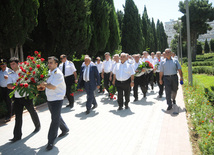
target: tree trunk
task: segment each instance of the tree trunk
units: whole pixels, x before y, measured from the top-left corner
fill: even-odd
[[[197,50],[197,39],[194,39],[192,43],[193,43],[192,46],[192,61],[195,61],[196,60],[196,56],[197,52],[196,54]]]
[[[18,58],[19,58],[19,53],[18,55],[19,50],[18,45],[16,45],[15,54],[14,56]]]
[[[14,57],[14,49],[12,48],[10,48],[10,56],[13,57]]]
[[[23,62],[24,60],[23,50],[23,46],[21,44],[20,47],[20,61]]]

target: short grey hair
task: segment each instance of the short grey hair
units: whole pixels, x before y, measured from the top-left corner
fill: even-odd
[[[171,49],[170,48],[166,48],[165,51],[170,51],[171,53]]]
[[[125,55],[123,56],[127,57],[127,54],[125,53],[121,53],[120,56]]]
[[[87,59],[89,59],[91,62],[91,57],[87,56],[85,56],[84,60]]]

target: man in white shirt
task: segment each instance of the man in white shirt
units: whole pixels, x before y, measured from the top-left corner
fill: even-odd
[[[130,100],[130,88],[133,87],[134,87],[134,76],[135,72],[133,66],[126,62],[127,59],[127,55],[125,53],[121,53],[120,59],[121,57],[121,63],[117,63],[117,64],[114,68],[113,72],[114,76],[112,84],[116,86],[117,87],[118,95],[118,103],[119,107],[118,110],[122,110],[123,108],[124,103],[123,100],[123,92],[125,95],[125,109],[127,109],[129,108],[128,104]]]
[[[11,91],[11,90],[7,88],[8,75],[11,74],[12,70],[7,67],[7,63],[6,59],[1,59],[0,62],[0,69],[1,67],[0,74],[0,79],[1,95],[3,100],[6,104],[7,112],[5,119],[5,123],[6,122],[10,121],[10,119],[12,115],[12,100],[9,96],[9,95]]]
[[[104,80],[104,86],[108,93],[109,93],[109,87],[111,83],[110,82],[110,74],[112,67],[112,62],[110,58],[110,54],[111,53],[107,52],[103,55],[105,55],[105,61],[103,63],[102,77]],[[110,97],[110,94],[109,95]]]
[[[40,129],[40,123],[39,118],[34,108],[33,103],[33,99],[29,99],[28,97],[22,96],[18,93],[20,92],[15,91],[14,98],[14,107],[15,117],[15,122],[14,133],[13,131],[14,136],[13,139],[10,139],[11,142],[15,142],[21,139],[22,135],[22,130],[21,132],[22,124],[22,115],[24,107],[28,110],[31,116],[33,122],[35,126],[35,130],[33,132],[35,133],[39,131]],[[18,78],[19,78],[18,73],[19,73],[19,69],[18,62],[19,64],[19,59],[15,57],[13,57],[9,59],[10,65],[13,70],[13,72],[12,72],[8,75],[7,88],[12,90],[14,85],[12,84],[16,83]]]
[[[138,87],[139,85],[144,95],[144,99],[146,97],[147,89],[147,82],[146,75],[144,74],[140,76],[135,76],[134,81],[134,89],[133,87],[134,95],[135,99],[134,102],[137,101],[138,101]],[[140,54],[136,54],[134,57],[135,59],[135,63],[133,65],[134,71],[137,73],[138,72],[137,69],[140,64],[142,64],[141,60],[140,62],[140,56],[141,58]]]
[[[65,107],[68,107],[73,108],[74,104],[74,95],[73,97],[71,90],[71,86],[75,83],[73,82],[77,83],[78,82],[77,79],[77,75],[75,65],[74,66],[73,62],[67,60],[67,56],[64,54],[63,53],[60,57],[61,62],[62,62],[59,66],[59,68],[62,72],[64,76],[66,85],[66,96],[69,102],[69,104]]]
[[[98,93],[104,92],[102,90],[102,86],[101,82],[102,80],[102,76],[103,64],[102,63],[104,62],[102,62],[100,57],[97,57],[96,60],[95,64],[97,67],[100,77],[100,87]]]
[[[46,148],[47,150],[51,150],[53,148],[54,142],[57,136],[59,127],[62,131],[62,133],[57,137],[61,137],[66,135],[69,131],[69,130],[66,124],[62,118],[61,115],[61,109],[63,102],[64,97],[66,92],[66,85],[64,80],[64,76],[63,74],[57,66],[58,66],[58,59],[55,57],[53,56],[48,58],[48,67],[50,70],[50,76],[46,82],[41,83],[41,86],[45,88],[44,89],[46,88],[45,92],[47,97],[48,105],[51,115],[51,122],[48,135],[48,143]]]

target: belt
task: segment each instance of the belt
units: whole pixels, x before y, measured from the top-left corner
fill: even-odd
[[[170,77],[177,76],[177,74],[172,74],[174,75],[164,75],[164,77]]]
[[[65,78],[68,77],[73,76],[75,74],[70,74],[72,75],[64,76]]]
[[[122,83],[126,83],[131,79],[129,78],[128,80],[122,81],[117,80],[117,82]]]
[[[109,74],[111,72],[104,72],[105,74]]]

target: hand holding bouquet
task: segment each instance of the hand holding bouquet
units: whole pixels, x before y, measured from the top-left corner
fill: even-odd
[[[143,74],[148,73],[152,70],[153,70],[153,65],[148,61],[144,61],[146,62],[141,62],[143,63],[139,65],[136,71],[136,72],[135,76],[138,77],[142,76]]]

